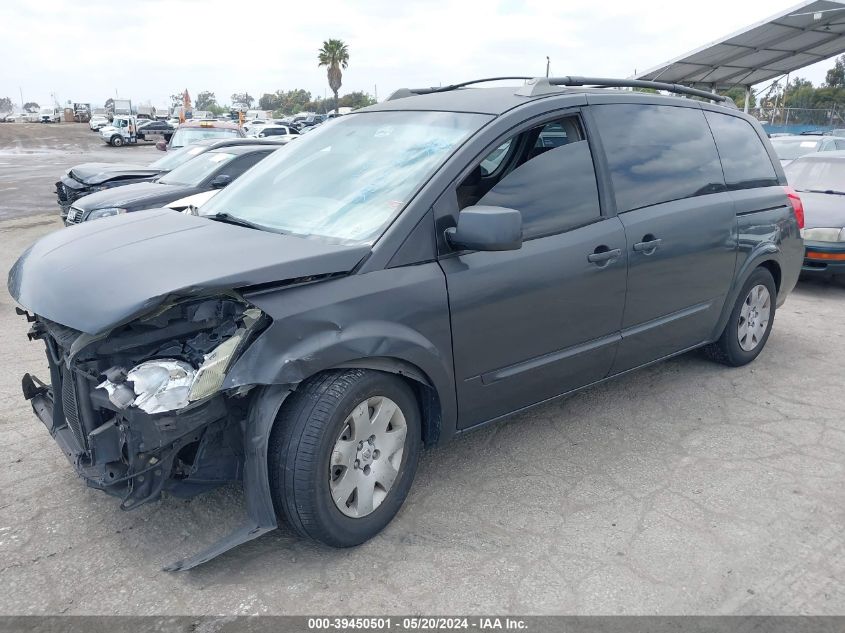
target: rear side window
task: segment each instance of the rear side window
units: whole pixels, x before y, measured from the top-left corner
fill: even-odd
[[[523,221],[523,234],[525,239],[554,234],[590,223],[600,218],[600,208],[592,156],[579,119],[575,117],[567,117],[518,134],[495,148],[458,187],[458,196],[460,209],[473,204],[505,207],[520,210]]]
[[[713,137],[701,110],[687,107],[626,104],[595,105],[593,109],[611,173],[618,211],[623,212],[660,203],[723,191],[725,187],[722,171]]]
[[[720,157],[724,173],[725,181],[729,189],[744,189],[778,184],[776,173],[766,148],[751,124],[741,118],[713,112],[706,112],[705,116],[713,133]]]

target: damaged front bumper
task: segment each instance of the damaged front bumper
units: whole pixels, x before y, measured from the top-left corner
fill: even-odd
[[[60,207],[62,220],[66,220],[71,205],[78,199],[93,191],[84,184],[66,175],[55,183],[55,191],[57,198],[57,203]]]
[[[30,339],[44,339],[50,373],[49,384],[27,373],[22,380],[22,393],[86,485],[121,498],[120,509],[130,510],[160,498],[163,492],[187,498],[228,482],[244,481],[249,519],[243,527],[199,554],[167,566],[168,571],[190,568],[277,527],[267,476],[267,441],[272,423],[288,391],[281,387],[215,393],[176,410],[150,413],[137,406],[128,406],[113,402],[102,382],[103,362],[96,354],[81,352],[75,348],[84,335],[78,331],[26,314],[31,323]],[[139,335],[134,329],[100,345],[132,357]],[[190,339],[193,345],[210,344],[208,329]],[[207,310],[202,325],[218,322]],[[173,351],[173,343],[165,343]]]
[[[129,510],[158,499],[165,490],[176,496],[193,496],[216,486],[241,479],[243,458],[240,427],[231,421],[222,397],[218,396],[190,410],[174,415],[151,416],[140,411],[109,411],[106,398],[95,391],[86,393],[86,380],[66,370],[57,389],[49,386],[27,373],[22,380],[23,396],[29,400],[36,415],[46,427],[78,474],[89,486],[121,498],[120,509]]]

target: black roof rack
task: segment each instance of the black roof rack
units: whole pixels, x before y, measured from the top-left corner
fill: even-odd
[[[420,95],[441,92],[445,92],[476,84],[496,81],[511,80],[530,80],[534,77],[524,76],[504,76],[500,77],[495,77],[478,79],[445,86],[432,87],[426,88],[400,88],[389,95],[386,100],[388,101],[415,95]]]
[[[582,86],[646,88],[704,98],[719,103],[727,103],[736,107],[732,100],[728,97],[711,92],[682,85],[648,80],[604,78],[571,76],[547,78],[548,84],[559,86]]]
[[[479,79],[445,86],[413,89],[403,88],[392,93],[386,100],[393,100],[410,96],[444,92],[480,83],[505,80],[525,80],[526,84],[518,90],[516,94],[524,96],[535,96],[557,92],[559,87],[575,87],[579,86],[647,88],[685,95],[698,97],[735,107],[733,100],[728,97],[711,92],[682,85],[655,81],[626,79],[605,78],[570,76],[548,78],[544,77],[538,78],[522,76],[504,76]]]

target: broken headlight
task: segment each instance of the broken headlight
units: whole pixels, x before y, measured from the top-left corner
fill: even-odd
[[[121,409],[134,406],[150,414],[161,413],[180,409],[195,401],[201,400],[219,391],[223,384],[228,369],[236,353],[252,327],[259,319],[262,313],[255,308],[244,311],[239,321],[241,325],[227,338],[191,363],[173,358],[153,358],[139,363],[127,372],[120,367],[114,367],[106,372],[106,380],[97,386],[106,390],[112,404]]]
[[[124,382],[116,384],[108,379],[98,386],[108,391],[110,401],[119,408],[125,408],[131,405],[151,414],[180,409],[189,404],[189,395],[196,372],[189,364],[172,359],[160,359],[142,363],[129,371]]]
[[[235,352],[246,334],[246,329],[240,329],[235,334],[206,355],[202,364],[198,369],[192,383],[189,395],[189,401],[199,400],[218,391],[222,385],[226,375],[226,371]]]

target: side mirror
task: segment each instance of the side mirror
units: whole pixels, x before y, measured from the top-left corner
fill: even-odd
[[[228,185],[232,180],[231,176],[226,174],[220,174],[211,181],[210,185],[213,189],[217,189],[222,188]]]
[[[167,145],[166,141],[162,140],[158,140],[155,145],[156,149],[163,151],[167,151]]]
[[[457,227],[446,230],[446,239],[454,248],[461,249],[483,251],[497,251],[516,250],[522,247],[522,220],[521,213],[517,210],[508,208],[492,206],[471,206],[462,210],[459,215]]]

